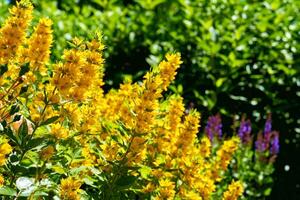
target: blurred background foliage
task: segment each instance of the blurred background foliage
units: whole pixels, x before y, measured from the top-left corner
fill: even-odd
[[[300,1],[294,0],[266,0],[262,1],[252,0],[67,0],[34,0],[36,16],[47,16],[54,21],[54,37],[56,41],[52,58],[56,59],[74,36],[89,37],[96,30],[102,31],[106,47],[105,55],[106,59],[106,89],[117,86],[125,79],[139,80],[144,72],[152,65],[156,65],[166,52],[181,52],[184,62],[177,76],[176,82],[171,86],[171,90],[184,96],[187,105],[196,108],[201,111],[203,120],[212,114],[219,112],[223,115],[224,132],[231,132],[233,116],[245,113],[257,126],[262,127],[267,113],[272,113],[274,129],[280,131],[281,150],[276,164],[275,183],[270,199],[300,199],[300,168],[298,156],[300,152],[300,51]],[[0,0],[0,22],[7,16],[6,9],[14,1]],[[257,127],[253,127],[254,131],[258,131]]]

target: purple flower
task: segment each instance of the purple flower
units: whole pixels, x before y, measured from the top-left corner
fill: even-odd
[[[266,144],[265,139],[262,133],[260,132],[257,137],[257,139],[255,143],[255,147],[258,152],[264,152],[267,148],[267,142]]]
[[[272,130],[272,123],[271,116],[270,114],[267,118],[265,125],[264,132],[264,134],[270,133]]]
[[[242,142],[242,143],[246,144],[250,142],[251,138],[251,133],[252,127],[251,129],[251,124],[250,120],[245,121],[245,120],[243,117],[242,120],[240,124],[240,129],[239,127],[238,135],[240,138]]]
[[[275,155],[279,153],[279,133],[275,131],[272,132],[271,142],[270,153],[273,155]]]
[[[260,152],[263,152],[267,150],[271,152],[270,153],[271,155],[275,155],[279,153],[279,133],[276,131],[272,131],[272,126],[271,115],[269,115],[267,119],[265,124],[264,133],[259,133],[257,139],[255,143],[256,150]]]
[[[269,114],[265,123],[264,134],[264,138],[265,142],[267,145],[268,146],[270,142],[271,135],[272,129],[272,124],[271,115]]]
[[[223,137],[222,136],[222,127],[221,118],[219,114],[218,114],[214,116],[210,116],[208,119],[207,124],[205,128],[205,132],[211,141],[212,141],[215,136],[219,138]]]

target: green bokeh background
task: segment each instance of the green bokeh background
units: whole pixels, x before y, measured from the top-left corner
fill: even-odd
[[[223,116],[224,132],[231,133],[232,116],[245,114],[253,121],[255,133],[263,126],[267,113],[272,113],[274,129],[280,131],[281,151],[275,164],[276,170],[274,177],[275,182],[270,199],[300,199],[300,166],[299,162],[300,144],[300,17],[300,1],[294,0],[266,0],[262,1],[250,0],[78,0],[34,0],[36,17],[47,16],[53,20],[54,37],[55,41],[53,48],[52,60],[59,58],[63,50],[74,36],[91,37],[96,30],[102,31],[106,48],[105,52],[106,66],[105,78],[106,84],[105,89],[116,88],[126,77],[136,81],[140,80],[145,71],[152,65],[156,65],[163,57],[166,52],[181,52],[184,63],[178,73],[176,81],[170,87],[171,92],[183,95],[187,107],[196,107],[202,114],[203,121],[202,128],[209,115],[219,112]],[[0,0],[0,22],[8,15],[7,8],[12,1]]]

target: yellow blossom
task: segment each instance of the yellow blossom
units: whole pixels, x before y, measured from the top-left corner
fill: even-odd
[[[0,186],[1,188],[4,184],[4,180],[5,181],[2,175],[0,173]]]
[[[227,190],[227,191],[224,192],[222,200],[237,200],[242,194],[244,190],[243,187],[242,183],[239,181],[232,181]]]
[[[62,200],[80,200],[80,192],[81,182],[72,177],[67,177],[69,178],[63,179],[61,180],[60,187],[60,196]]]
[[[0,166],[4,165],[6,161],[6,155],[10,154],[13,149],[12,148],[9,144],[5,142],[6,143],[2,143],[0,146]]]
[[[42,150],[40,154],[42,159],[47,160],[49,160],[53,155],[54,154],[55,150],[53,146],[48,146]]]

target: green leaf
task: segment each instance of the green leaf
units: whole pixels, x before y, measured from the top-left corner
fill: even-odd
[[[47,125],[52,123],[59,119],[61,117],[59,116],[56,116],[49,118],[42,123],[41,122],[41,126]]]
[[[31,139],[30,142],[29,140],[26,146],[26,149],[29,150],[35,148],[39,146],[43,146],[46,142],[46,139],[44,138],[33,138],[35,139]]]
[[[151,168],[147,166],[142,166],[144,167],[141,167],[139,171],[140,171],[141,175],[142,178],[147,179],[150,174],[152,170]]]
[[[20,146],[21,144],[21,140],[20,142],[19,138],[16,137],[12,131],[10,127],[8,127],[4,129],[4,133],[8,136],[11,141],[15,143],[15,144]],[[3,121],[2,124],[3,126]],[[4,125],[3,127],[5,127]]]
[[[19,128],[18,133],[19,136],[23,144],[25,144],[26,141],[23,141],[28,134],[28,129],[27,122],[28,121],[24,120]]]
[[[224,78],[219,78],[216,82],[216,87],[218,87],[219,88],[223,83],[226,79]]]
[[[12,115],[19,111],[20,109],[18,105],[14,104],[13,106],[12,104],[9,114]]]
[[[14,190],[14,189],[7,186],[2,186],[4,187],[0,187],[0,193],[1,195],[12,196],[16,196],[17,194],[16,190]]]
[[[54,165],[53,167],[52,165],[52,170],[59,174],[64,174],[66,172],[64,167],[58,165]]]
[[[2,76],[6,71],[7,73],[8,68],[7,65],[1,65],[0,68],[0,76]]]
[[[272,189],[271,188],[267,188],[264,192],[265,197],[266,196],[269,196],[271,193]]]

